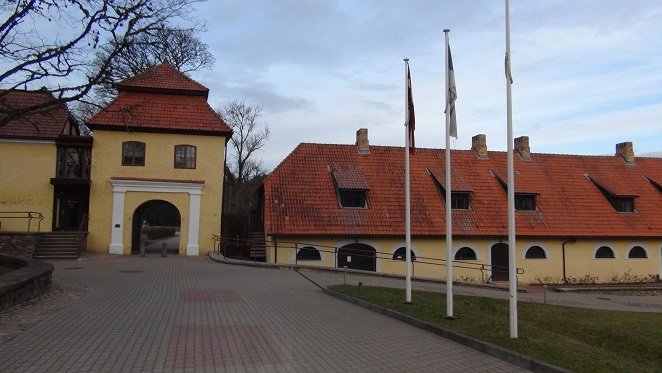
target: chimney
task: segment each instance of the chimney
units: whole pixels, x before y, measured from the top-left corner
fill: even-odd
[[[472,149],[476,154],[479,159],[488,159],[486,140],[486,134],[479,134],[472,137]]]
[[[530,148],[529,143],[529,136],[522,136],[514,139],[514,149],[520,156],[522,160],[529,161],[531,160]]]
[[[620,156],[624,159],[627,164],[634,164],[635,159],[634,155],[633,146],[632,142],[622,142],[624,143],[620,143],[616,144],[616,156]]]
[[[365,156],[370,154],[370,151],[368,137],[368,130],[364,128],[360,128],[356,133],[356,144],[359,155],[361,155]]]

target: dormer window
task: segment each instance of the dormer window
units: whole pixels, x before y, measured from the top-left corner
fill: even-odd
[[[452,210],[470,210],[470,198],[471,190],[458,175],[453,174],[453,179],[451,182],[451,186],[454,190],[451,191],[451,201],[450,205]],[[436,187],[444,203],[446,203],[446,192],[445,185],[433,169],[427,168],[427,172],[432,177]]]
[[[454,210],[469,210],[469,192],[451,192],[451,208]],[[445,192],[444,195],[445,197]]]
[[[634,195],[618,194],[613,191],[613,189],[607,187],[603,184],[599,182],[587,174],[584,174],[602,193],[614,209],[614,210],[618,212],[629,213],[636,213],[634,199],[639,196]]]
[[[537,211],[535,194],[527,194],[515,193],[515,211]]]
[[[340,208],[367,208],[367,191],[369,190],[367,181],[364,176],[361,169],[358,165],[340,165],[330,164],[329,169],[332,175],[333,180],[337,195]]]
[[[626,197],[614,196],[612,197],[608,197],[609,201],[615,210],[619,212],[627,212],[631,213],[635,212],[634,203],[634,197]]]
[[[538,211],[537,203],[536,198],[539,194],[530,189],[521,190],[522,186],[515,183],[514,206],[516,211]],[[491,170],[491,172],[496,178],[503,189],[507,193],[508,191],[508,185],[505,178],[504,178],[495,170]],[[524,188],[527,188],[527,185],[524,185]],[[524,178],[523,181],[527,181]]]
[[[341,207],[346,208],[350,207],[359,208],[367,208],[366,199],[366,191],[362,190],[340,190],[338,191],[340,202]]]

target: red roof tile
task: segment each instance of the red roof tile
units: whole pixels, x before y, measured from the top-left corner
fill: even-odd
[[[300,144],[264,181],[265,205],[265,225],[268,234],[285,235],[404,235],[404,148],[371,146],[369,156],[359,156],[355,146],[345,145]],[[662,192],[646,178],[662,181],[662,159],[637,157],[635,164],[629,166],[619,157],[534,154],[530,162],[515,158],[516,186],[521,183],[527,193],[537,193],[536,202],[539,211],[516,211],[516,233],[521,236],[554,237],[662,237]],[[507,236],[507,197],[504,189],[490,170],[506,170],[506,153],[490,152],[489,159],[479,160],[472,151],[459,150],[452,153],[452,169],[462,178],[461,189],[472,191],[469,211],[453,210],[453,233],[459,236]],[[444,150],[418,149],[411,159],[412,234],[419,236],[443,236],[445,232],[445,206],[427,169],[445,170]],[[355,165],[361,172],[370,188],[367,192],[367,208],[340,208],[329,168],[330,164]],[[600,190],[584,174],[595,175],[620,194],[640,196],[635,200],[636,213],[616,212]]]
[[[150,132],[185,133],[193,134],[231,136],[232,131],[228,125],[224,123],[207,102],[206,97],[207,88],[189,78],[169,65],[159,65],[135,77],[127,79],[118,86],[119,94],[108,106],[89,119],[87,124],[91,129],[120,130],[128,130]]]
[[[368,190],[369,186],[359,166],[352,164],[338,165],[340,164],[330,164],[329,167],[338,188],[348,190]]]
[[[9,122],[5,125],[0,127],[0,137],[7,138],[27,138],[53,140],[63,133],[65,127],[69,120],[72,120],[69,110],[63,103],[42,111],[32,112]],[[0,117],[6,117],[8,111],[26,108],[36,105],[43,104],[55,99],[52,94],[46,91],[42,91],[0,90]]]
[[[179,71],[170,64],[160,64],[149,69],[133,77],[124,80],[115,84],[119,92],[128,91],[151,92],[157,91],[160,92],[166,92],[178,94],[184,94],[201,95],[207,98],[208,92],[207,88]]]

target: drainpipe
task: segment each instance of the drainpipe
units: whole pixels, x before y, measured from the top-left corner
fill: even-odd
[[[565,249],[565,245],[568,243],[575,243],[577,239],[573,238],[570,238],[562,243],[562,253],[563,273],[563,279],[564,283],[568,283],[566,276],[566,262]]]

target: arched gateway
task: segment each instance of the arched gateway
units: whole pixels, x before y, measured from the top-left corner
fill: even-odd
[[[376,250],[372,247],[368,245],[359,243],[354,243],[343,246],[337,250],[337,258],[338,268],[342,268],[346,266],[351,269],[356,269],[370,271],[376,271]]]

